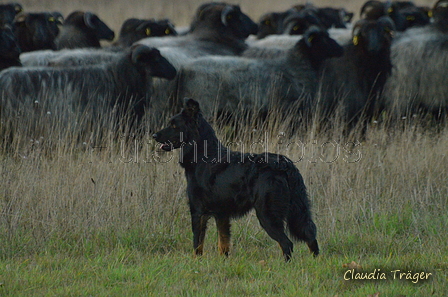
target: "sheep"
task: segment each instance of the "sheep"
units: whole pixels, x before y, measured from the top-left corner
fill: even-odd
[[[369,0],[364,3],[360,10],[360,17],[361,19],[372,20],[377,20],[381,17],[387,15],[387,8],[386,3],[376,0]]]
[[[393,22],[387,15],[375,20],[360,20],[353,27],[353,42],[344,46],[344,53],[343,57],[326,60],[321,68],[320,75],[319,91],[315,102],[318,114],[325,118],[332,116],[336,110],[340,109],[342,117],[350,126],[354,126],[361,119],[370,119],[373,115],[376,101],[381,94],[384,84],[392,69],[390,58],[390,48],[395,27]]]
[[[411,27],[424,26],[430,23],[430,19],[428,15],[421,9],[416,6],[410,2],[392,2],[388,8],[387,12],[389,16],[394,21],[397,31],[401,32],[406,30]]]
[[[316,15],[320,20],[326,29],[333,28],[347,28],[347,24],[350,23],[354,15],[355,14],[351,12],[347,12],[344,8],[323,7],[317,9]]]
[[[353,16],[353,13],[348,13],[344,8],[339,9],[328,7],[318,8],[308,4],[304,5],[297,5],[284,12],[273,12],[264,14],[259,21],[259,28],[257,36],[258,40],[270,35],[281,34],[301,35],[312,25],[322,26],[327,29],[332,28],[346,28],[346,26],[351,20]]]
[[[289,14],[284,20],[283,25],[283,34],[294,35],[301,35],[311,26],[319,26],[325,29],[325,27],[319,18],[315,14],[314,12],[309,9],[304,9],[298,12]]]
[[[62,14],[58,12],[44,12],[40,13],[22,13],[16,16],[15,21],[15,34],[22,52],[26,52],[45,49],[50,49],[55,50],[56,48],[54,41],[59,32],[58,25],[62,24],[63,18]]]
[[[257,25],[246,15],[241,11],[240,6],[217,2],[203,4],[199,7],[191,24],[189,33],[184,36],[151,38],[145,38],[136,43],[157,47],[174,47],[183,52],[191,58],[200,57],[206,55],[240,55],[247,47],[245,40],[249,35],[257,33]]]
[[[303,39],[297,42],[296,46],[276,59],[264,60],[251,59],[239,57],[212,56],[195,59],[181,67],[178,77],[177,99],[192,96],[200,100],[203,112],[206,117],[221,116],[238,116],[240,111],[244,114],[253,112],[263,117],[272,108],[276,108],[306,112],[307,101],[313,97],[317,80],[316,74],[320,64],[325,58],[342,55],[342,47],[329,37],[325,30],[313,27],[306,32]],[[155,97],[150,106],[158,113],[175,108],[177,100],[172,103],[163,102]],[[165,107],[158,106],[154,108],[155,103],[164,104]]]
[[[68,15],[65,20],[55,41],[57,49],[70,48],[70,49],[77,48],[94,47],[98,48],[101,47],[100,40],[113,40],[115,36],[113,31],[102,21],[100,20],[98,16],[90,12],[75,11]]]
[[[383,16],[389,16],[393,21],[398,32],[402,32],[409,28],[417,26],[424,26],[430,23],[430,19],[425,7],[418,7],[411,2],[405,1],[397,1],[385,3],[375,0],[365,2],[361,9],[361,19],[376,20]]]
[[[122,25],[119,36],[118,40],[114,44],[114,46],[122,47],[123,48],[131,46],[132,44],[141,39],[148,37],[177,35],[176,31],[173,24],[167,19],[156,21],[154,19],[146,20],[142,19],[130,18],[125,21]]]
[[[273,12],[267,13],[261,16],[258,23],[258,28],[257,39],[262,39],[270,35],[282,34],[284,30],[283,23],[286,17],[290,14],[297,12],[293,9],[282,12]]]
[[[0,27],[0,70],[10,67],[15,66],[21,66],[19,57],[20,53],[20,49],[17,43],[13,32],[10,25],[7,24]]]
[[[110,51],[102,49],[92,48],[79,48],[77,49],[64,49],[59,51],[45,50],[23,53],[20,56],[20,60],[23,66],[28,67],[44,66],[59,67],[66,66],[64,67],[82,66],[106,63],[111,61],[121,54],[121,51]]]
[[[262,39],[248,42],[249,47],[245,50],[241,56],[251,58],[261,58],[266,59],[275,58],[283,52],[293,47],[302,37],[302,35],[270,35]],[[336,28],[331,28],[327,31],[332,39],[333,39],[341,45],[344,45],[351,41],[352,37],[352,30],[348,29]]]
[[[446,70],[448,66],[448,0],[440,0],[435,5],[433,9],[434,22],[430,25],[420,28],[412,28],[403,33],[401,37],[393,43],[391,50],[391,57],[393,65],[392,73],[386,84],[384,97],[386,110],[393,120],[419,113],[429,113],[433,115],[435,120],[441,120],[448,112],[448,87],[446,83]]]
[[[0,26],[9,25],[13,26],[15,16],[19,13],[23,11],[23,7],[18,3],[10,3],[6,4],[0,4]]]
[[[64,94],[66,109],[72,107],[74,111],[91,112],[96,115],[110,112],[112,107],[117,106],[119,111],[130,107],[137,120],[141,119],[144,113],[145,106],[151,94],[147,84],[151,77],[160,77],[172,80],[176,74],[176,70],[160,53],[157,49],[141,45],[133,47],[122,53],[118,59],[106,64],[65,68],[40,67],[22,68],[15,67],[7,69],[0,73],[0,88],[2,92],[1,105],[2,109],[7,109],[14,115],[26,114],[21,108],[31,108],[37,104],[41,104],[50,106],[59,104],[63,98],[58,97]],[[110,109],[101,109],[96,106],[103,106],[105,102]],[[89,106],[92,110],[85,108]]]

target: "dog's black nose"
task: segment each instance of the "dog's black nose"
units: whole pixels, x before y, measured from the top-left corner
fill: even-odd
[[[158,134],[156,133],[152,135],[153,139],[157,139],[158,138]]]

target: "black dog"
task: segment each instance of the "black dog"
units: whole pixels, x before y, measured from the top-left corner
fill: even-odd
[[[271,237],[279,243],[286,261],[290,259],[293,248],[293,244],[285,233],[285,221],[293,238],[306,242],[311,252],[316,256],[319,252],[318,244],[316,238],[316,227],[311,217],[310,208],[305,186],[301,175],[298,170],[289,159],[282,155],[266,153],[258,154],[240,153],[229,150],[223,146],[217,138],[213,129],[206,121],[201,114],[198,102],[188,99],[183,110],[172,118],[168,127],[153,135],[154,139],[162,144],[161,149],[168,151],[180,148],[180,164],[185,170],[187,182],[187,190],[192,221],[192,228],[194,236],[194,250],[196,255],[202,255],[205,233],[208,219],[213,216],[216,220],[219,238],[218,247],[221,254],[228,255],[230,247],[230,219],[243,216],[254,207],[261,225]]]

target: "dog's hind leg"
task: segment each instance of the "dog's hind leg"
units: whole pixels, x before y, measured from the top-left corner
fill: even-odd
[[[218,248],[221,255],[223,255],[228,256],[230,249],[230,218],[228,217],[215,217],[218,231]]]
[[[284,228],[284,224],[283,219],[275,217],[272,213],[268,213],[262,210],[256,209],[256,213],[259,221],[261,225],[265,230],[271,238],[278,242],[282,250],[285,260],[285,261],[289,261],[291,257],[291,253],[293,252],[293,244],[286,234]]]
[[[203,251],[205,235],[207,227],[207,223],[210,217],[206,215],[200,214],[192,214],[192,224],[193,238],[194,252],[196,256],[199,256],[203,254]]]

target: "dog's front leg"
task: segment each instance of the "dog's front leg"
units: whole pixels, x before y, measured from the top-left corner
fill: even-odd
[[[230,250],[230,228],[231,226],[229,217],[215,217],[218,231],[218,248],[221,255],[229,256],[228,255]]]
[[[193,238],[194,252],[196,256],[199,256],[203,254],[203,251],[205,235],[207,227],[207,223],[210,217],[202,214],[193,214],[193,212],[191,216],[192,218],[192,224]]]

